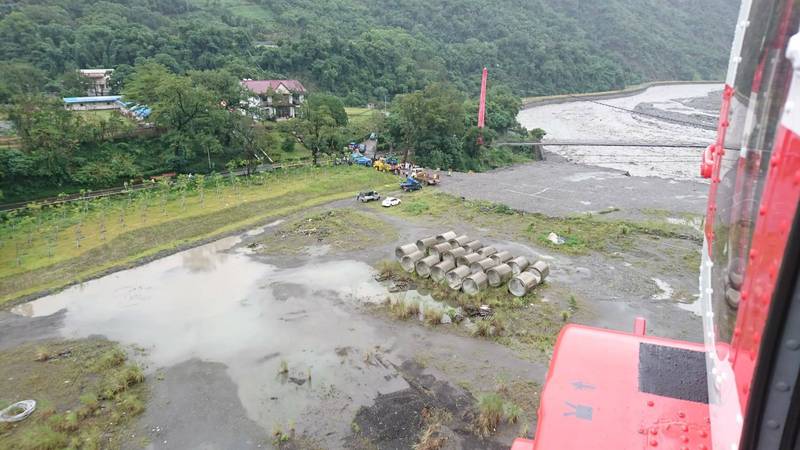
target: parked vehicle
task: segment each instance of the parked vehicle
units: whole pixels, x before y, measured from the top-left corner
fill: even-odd
[[[382,203],[383,208],[384,207],[390,207],[398,205],[401,203],[401,199],[393,197],[387,197]]]
[[[427,185],[436,185],[440,183],[440,178],[438,174],[429,173],[423,169],[419,170],[415,170],[413,174],[414,178],[423,183]]]
[[[364,192],[360,192],[357,197],[357,200],[366,203],[366,202],[380,200],[381,197],[377,191],[366,191]]]
[[[405,192],[420,190],[422,187],[421,183],[412,177],[408,177],[406,181],[400,184],[400,186]]]
[[[371,167],[373,163],[371,159],[363,156],[356,159],[354,160],[355,164],[367,167]]]

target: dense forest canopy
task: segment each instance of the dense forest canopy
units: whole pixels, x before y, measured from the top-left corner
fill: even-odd
[[[177,73],[193,70],[226,69],[237,77],[297,77],[313,89],[329,91],[345,98],[350,105],[422,89],[432,82],[448,80],[461,92],[477,91],[481,66],[490,67],[492,79],[510,86],[518,95],[554,94],[609,89],[648,80],[665,79],[721,79],[737,13],[734,0],[522,0],[410,0],[399,2],[388,0],[126,0],[104,1],[74,0],[4,0],[0,5],[0,59],[5,67],[0,74],[0,101],[21,90],[42,89],[61,94],[77,87],[67,74],[76,68],[97,67],[119,68],[115,81],[120,88],[131,67],[149,58]],[[20,68],[28,77],[19,78]]]
[[[0,192],[16,199],[69,190],[110,186],[166,172],[197,173],[241,167],[249,171],[270,155],[289,158],[304,151],[314,163],[322,156],[336,157],[350,140],[361,140],[377,131],[381,148],[407,156],[428,167],[480,170],[514,162],[520,154],[491,146],[493,139],[538,139],[546,130],[524,130],[516,121],[521,96],[608,90],[651,79],[722,79],[736,12],[733,0],[521,0],[408,0],[400,2],[385,0],[0,0],[0,114],[14,123],[17,143],[0,150]],[[242,78],[298,78],[310,91],[297,119],[276,123],[262,120],[264,112],[247,105]],[[108,86],[128,102],[153,108],[147,124],[119,114],[66,111],[58,96],[84,96],[91,81],[78,75],[79,68],[115,69]],[[476,127],[480,73],[484,65],[490,69],[486,130]],[[389,102],[389,115],[375,112],[358,121],[349,121],[344,107]]]

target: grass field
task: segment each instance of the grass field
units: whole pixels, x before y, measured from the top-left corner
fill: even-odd
[[[411,217],[420,216],[441,218],[446,223],[447,218],[457,213],[461,219],[482,227],[505,230],[536,244],[565,254],[585,254],[591,251],[603,252],[614,246],[626,247],[632,244],[637,236],[689,238],[699,240],[699,233],[689,225],[671,224],[662,220],[635,222],[619,220],[608,220],[598,216],[585,215],[569,217],[551,217],[541,214],[516,211],[503,204],[480,201],[461,200],[456,197],[430,189],[425,189],[410,194],[406,194],[401,205],[387,210],[392,214]],[[564,243],[559,245],[552,243],[547,237],[552,231],[564,239]],[[699,256],[693,253],[691,263],[699,265]]]
[[[4,408],[13,402],[28,398],[37,399],[37,408],[30,417],[18,423],[0,423],[0,449],[38,450],[47,449],[84,449],[119,448],[123,441],[130,441],[130,435],[121,436],[133,417],[143,412],[146,393],[142,369],[127,362],[126,354],[112,343],[102,339],[87,339],[76,341],[56,342],[48,341],[25,345],[0,352],[0,392],[16,398],[0,398],[0,408]]]
[[[347,107],[345,110],[348,116],[349,121],[355,124],[359,124],[369,120],[374,113],[378,112],[378,110],[366,108]]]
[[[44,210],[33,209],[29,213],[6,219],[0,227],[0,304],[27,295],[63,286],[93,277],[107,270],[132,264],[138,260],[258,224],[270,218],[284,216],[307,208],[354,195],[357,191],[382,188],[387,184],[394,185],[395,177],[359,167],[301,168],[300,169],[233,180],[219,179],[206,180],[202,189],[196,187],[183,189],[158,187],[109,200],[84,201]]]

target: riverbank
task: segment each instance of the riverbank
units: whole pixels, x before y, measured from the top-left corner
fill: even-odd
[[[523,109],[539,106],[577,101],[588,101],[626,97],[635,95],[643,92],[652,87],[659,86],[682,85],[711,84],[720,84],[724,81],[655,81],[629,86],[620,90],[604,91],[588,93],[555,95],[549,96],[525,97],[522,99]]]

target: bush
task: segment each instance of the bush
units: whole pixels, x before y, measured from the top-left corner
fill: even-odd
[[[513,164],[514,160],[514,153],[509,149],[504,147],[500,148],[492,147],[481,153],[481,165],[485,166],[492,169]]]
[[[441,323],[442,314],[443,314],[441,309],[434,307],[429,306],[424,309],[424,315],[423,313],[425,323],[429,325],[437,325]]]
[[[102,391],[101,399],[112,399],[118,394],[127,390],[129,387],[144,381],[144,375],[141,369],[137,366],[130,365],[125,367],[122,369],[117,371],[108,378]]]
[[[522,414],[522,409],[514,403],[508,402],[503,405],[503,413],[505,418],[508,423],[513,424],[517,423],[519,419]]]
[[[292,135],[287,135],[284,139],[281,144],[281,150],[286,153],[290,153],[294,151],[295,147],[295,139]]]
[[[492,393],[480,396],[478,404],[479,413],[477,421],[478,431],[481,436],[487,437],[494,433],[504,413],[502,398],[498,394]]]

